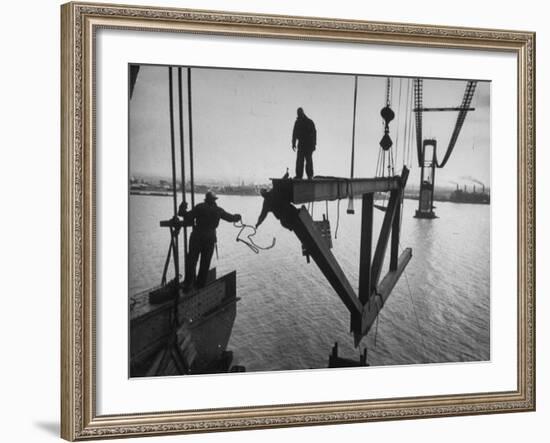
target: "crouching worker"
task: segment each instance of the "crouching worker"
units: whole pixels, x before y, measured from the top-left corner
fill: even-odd
[[[272,190],[263,189],[259,192],[264,199],[261,212],[255,226],[257,229],[263,222],[270,211],[280,222],[283,227],[289,230],[294,230],[298,215],[298,210],[279,194]]]
[[[187,211],[187,203],[183,202],[179,208],[178,215],[183,216],[183,221],[186,226],[193,226],[189,242],[189,251],[186,260],[186,266],[184,284],[184,289],[189,289],[196,281],[197,287],[201,288],[205,286],[210,265],[217,239],[216,232],[220,219],[230,222],[236,222],[241,220],[241,214],[235,214],[233,215],[228,213],[216,204],[217,197],[213,192],[209,191],[205,195],[205,199],[203,203],[196,205],[191,211]],[[199,259],[200,255],[200,263],[198,275],[196,278],[196,266]]]

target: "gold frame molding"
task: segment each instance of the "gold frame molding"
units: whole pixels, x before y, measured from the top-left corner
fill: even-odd
[[[61,436],[70,441],[102,438],[248,429],[480,414],[535,410],[535,34],[531,32],[356,21],[335,19],[261,15],[256,14],[83,3],[75,2],[61,6],[61,73],[62,85],[61,108],[61,268]],[[100,28],[210,34],[419,46],[434,48],[452,48],[510,52],[517,55],[518,65],[518,288],[518,341],[517,345],[518,377],[516,391],[375,400],[349,401],[186,411],[97,416],[95,405],[95,190],[94,153],[94,34]]]

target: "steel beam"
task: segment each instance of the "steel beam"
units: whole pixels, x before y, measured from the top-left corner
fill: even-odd
[[[363,307],[339,264],[314,224],[312,218],[304,206],[299,211],[294,227],[294,231],[299,240],[303,243],[313,259],[352,315],[360,318]]]
[[[408,180],[409,172],[408,168],[404,167],[400,179],[401,187],[397,190],[391,192],[390,197],[384,218],[378,241],[374,255],[371,271],[371,287],[377,287],[389,240],[390,232],[392,233],[392,249],[393,263],[390,264],[390,268],[395,268],[399,242],[400,220],[400,207],[404,189]]]
[[[390,271],[394,271],[397,269],[398,257],[398,252],[400,241],[400,231],[401,209],[402,195],[400,195],[396,206],[394,215],[392,223],[391,244],[390,255]]]
[[[403,168],[401,176],[365,179],[319,178],[308,180],[272,179],[274,192],[279,195],[279,199],[295,209],[290,203],[303,203],[313,201],[338,199],[362,195],[362,211],[359,292],[357,296],[342,269],[321,235],[309,213],[303,205],[294,216],[290,217],[285,226],[292,230],[304,246],[332,287],[350,312],[351,316],[351,330],[354,334],[356,347],[368,332],[382,307],[412,256],[412,251],[409,247],[398,257],[401,200],[409,173],[408,168]],[[373,205],[374,192],[391,192],[390,198],[373,258],[372,253]],[[389,271],[380,284],[378,283],[391,234],[392,242]]]
[[[296,204],[301,204],[309,202],[344,199],[368,193],[385,192],[396,190],[401,188],[401,177],[398,176],[383,178],[369,178],[351,179],[335,177],[333,178],[316,178],[309,180],[285,179],[271,179],[273,184],[273,189],[290,202]]]
[[[367,303],[372,292],[371,281],[372,242],[373,220],[373,193],[364,194],[362,198],[362,219],[360,243],[360,257],[359,280],[359,299],[363,305]]]
[[[380,277],[387,248],[389,241],[396,209],[400,203],[400,191],[392,191],[390,197],[380,232],[380,233],[375,251],[371,269],[371,285],[374,289],[377,285]]]
[[[412,256],[412,248],[406,248],[402,253],[399,258],[396,269],[393,271],[389,271],[380,283],[377,288],[376,294],[372,296],[367,304],[363,308],[360,332],[355,332],[355,344],[357,346],[362,337],[368,333],[374,322],[400,277],[404,271]]]

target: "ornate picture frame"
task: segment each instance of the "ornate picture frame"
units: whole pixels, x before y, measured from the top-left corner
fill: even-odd
[[[62,268],[61,321],[62,358],[61,373],[61,436],[70,441],[114,437],[122,437],[312,425],[527,411],[535,410],[535,34],[531,32],[447,27],[443,26],[366,22],[349,20],[265,15],[71,2],[62,6],[61,74],[62,78],[61,150],[62,154],[61,199],[61,260]],[[168,410],[145,413],[124,412],[119,414],[101,415],[97,413],[96,357],[96,216],[97,204],[95,190],[97,182],[96,157],[96,73],[95,69],[96,33],[101,29],[245,37],[400,46],[440,49],[466,49],[514,54],[517,58],[517,385],[515,390],[375,399],[316,402],[223,408],[208,408],[178,411]]]

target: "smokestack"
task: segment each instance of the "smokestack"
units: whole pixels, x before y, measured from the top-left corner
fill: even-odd
[[[467,192],[467,188],[465,184],[464,187],[464,192]]]
[[[482,189],[482,193],[485,193],[485,186],[483,185]]]
[[[476,188],[474,184],[473,186],[473,193],[477,192],[476,191]]]
[[[459,190],[459,186],[457,182],[456,187],[457,192]]]

